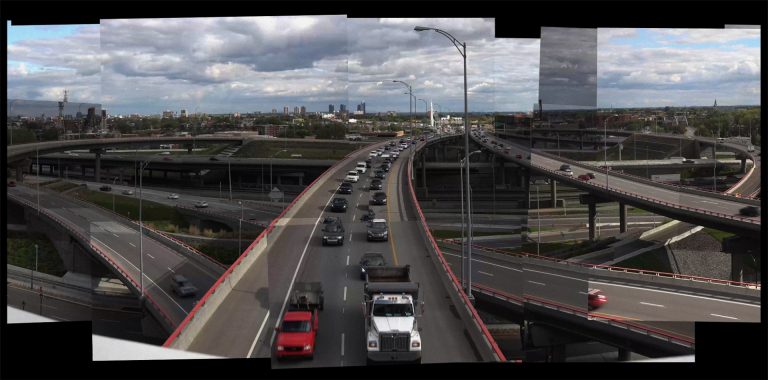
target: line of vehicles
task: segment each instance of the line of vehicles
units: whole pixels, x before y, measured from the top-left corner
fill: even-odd
[[[365,252],[359,260],[360,279],[364,281],[362,308],[366,334],[361,340],[365,346],[368,363],[403,361],[421,363],[421,338],[416,318],[423,312],[423,302],[419,302],[419,283],[410,279],[410,266],[390,266],[381,252]],[[293,288],[287,310],[277,330],[275,353],[276,359],[299,358],[313,358],[316,348],[320,312],[323,308],[323,295],[322,284],[318,282],[296,282]],[[336,193],[353,194],[354,184],[360,181],[360,175],[374,169],[368,190],[372,191],[368,211],[359,219],[367,223],[366,237],[368,241],[389,241],[388,220],[376,217],[372,205],[387,205],[387,195],[383,190],[383,180],[402,149],[407,149],[406,140],[402,140],[399,146],[393,141],[380,150],[373,151],[365,162],[357,162],[354,170],[348,171]],[[334,216],[323,218],[322,245],[344,245],[345,228],[341,218]],[[345,197],[334,197],[330,203],[329,212],[346,212],[349,202]],[[375,160],[379,167],[372,168]],[[420,306],[421,312],[415,315]]]

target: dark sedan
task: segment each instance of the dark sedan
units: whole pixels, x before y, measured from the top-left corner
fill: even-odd
[[[382,180],[385,178],[386,172],[385,172],[381,170],[376,170],[374,173],[374,179],[378,179]]]
[[[376,205],[386,205],[387,203],[387,196],[385,192],[376,192],[371,199],[371,204]]]
[[[340,221],[339,222],[326,224],[323,230],[322,244],[325,245],[332,244],[339,245],[343,245],[344,239],[344,228]]]
[[[347,182],[344,182],[339,186],[338,193],[343,194],[352,194],[353,190],[353,186],[351,183]]]
[[[383,182],[382,181],[378,179],[374,179],[373,181],[372,179],[369,189],[372,190],[382,190],[383,186]]]
[[[367,240],[370,241],[388,241],[388,227],[385,219],[375,219],[370,222],[367,232]]]
[[[331,207],[331,211],[336,212],[346,212],[348,204],[348,203],[347,199],[343,198],[335,198],[332,200]]]
[[[171,277],[172,283],[172,289],[173,293],[181,297],[186,297],[193,296],[197,293],[197,288],[190,283],[184,276],[179,274],[176,274]]]

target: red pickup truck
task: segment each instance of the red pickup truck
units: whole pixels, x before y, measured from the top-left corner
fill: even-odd
[[[592,178],[590,176],[586,174],[581,174],[583,175],[579,175],[577,178],[584,181],[588,181]]]
[[[276,359],[283,359],[291,357],[313,358],[315,350],[316,337],[319,325],[319,313],[323,308],[323,297],[322,286],[318,281],[313,283],[294,283],[294,289],[290,303],[280,326],[276,328],[278,333],[276,341]]]

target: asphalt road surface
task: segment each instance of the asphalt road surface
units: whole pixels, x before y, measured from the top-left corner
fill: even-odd
[[[219,277],[216,273],[150,237],[143,236],[144,263],[143,270],[145,293],[154,300],[175,325],[181,322],[191,310],[196,302]],[[124,269],[138,284],[141,272],[139,232],[139,227],[95,206],[89,207],[56,193],[48,191],[41,191],[40,206],[68,222],[69,226],[79,231],[89,238],[91,242],[100,247],[110,258]],[[198,290],[194,297],[182,298],[172,293],[171,286],[171,276],[176,273],[185,275]],[[20,185],[7,189],[9,193],[35,203],[37,198],[36,189]]]

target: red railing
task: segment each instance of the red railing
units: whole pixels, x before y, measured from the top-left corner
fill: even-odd
[[[197,303],[193,309],[163,344],[164,347],[170,347],[184,329],[191,321],[199,310],[216,291],[219,286],[229,277],[234,269],[239,266],[252,249],[256,245],[273,230],[275,225],[314,184],[333,169],[338,166],[344,163],[346,159],[360,150],[368,147],[371,145],[364,145],[346,155],[344,159],[338,161],[331,166],[314,180],[297,195],[291,203],[274,219],[271,222],[246,249],[217,281],[213,285]]]
[[[738,287],[761,289],[761,283],[742,282],[698,276],[631,268],[594,264],[582,263],[569,261],[566,259],[561,259],[524,252],[518,253],[507,252],[496,248],[473,244],[472,247],[483,251],[490,252],[502,255],[513,256],[524,258],[531,258],[535,259],[587,268],[637,274],[686,280],[719,284]],[[445,239],[440,242],[447,244],[460,246],[456,239]]]
[[[439,261],[452,281],[454,286],[472,315],[473,318],[478,325],[500,361],[505,362],[506,358],[469,299],[466,294],[462,289],[461,285],[458,279],[450,268],[435,240],[428,228],[426,221],[415,193],[412,182],[413,159],[414,155],[409,156],[408,173],[408,184],[411,196],[420,219],[422,228],[434,250],[437,252]]]

